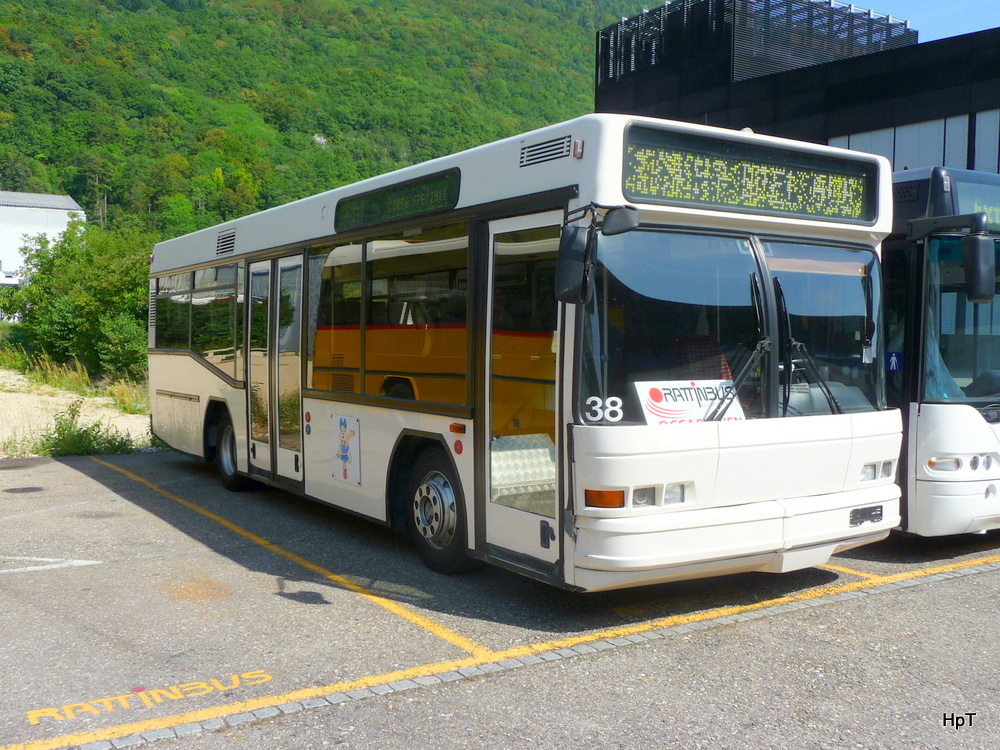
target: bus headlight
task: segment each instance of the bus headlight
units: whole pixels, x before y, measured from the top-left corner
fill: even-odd
[[[634,488],[632,495],[632,507],[649,507],[655,505],[656,487]]]
[[[860,477],[860,481],[872,481],[878,476],[878,464],[870,463],[863,466]]]
[[[675,504],[684,502],[685,488],[684,484],[676,483],[678,484],[670,484],[665,487],[663,505]]]

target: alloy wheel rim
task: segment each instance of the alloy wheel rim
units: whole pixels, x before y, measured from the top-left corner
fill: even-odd
[[[416,489],[413,498],[413,513],[416,529],[429,546],[437,550],[445,550],[454,538],[458,522],[457,505],[453,489],[448,479],[439,472],[435,471],[428,474]]]

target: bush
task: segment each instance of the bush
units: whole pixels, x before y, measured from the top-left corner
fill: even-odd
[[[55,426],[42,434],[34,447],[36,454],[50,456],[69,456],[99,454],[130,453],[135,451],[136,445],[131,436],[111,426],[96,422],[82,426],[79,421],[82,399],[77,399],[64,411],[55,413]]]
[[[102,321],[96,346],[98,351],[101,371],[112,378],[123,379],[142,379],[146,370],[147,358],[147,331],[131,315],[119,313]]]

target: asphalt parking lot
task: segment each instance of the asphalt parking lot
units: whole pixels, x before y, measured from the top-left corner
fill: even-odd
[[[222,489],[209,466],[169,452],[105,457],[0,461],[0,621],[3,625],[0,750],[80,747],[97,750],[157,743],[193,749],[220,747],[424,746],[459,747],[561,746],[572,736],[580,747],[666,747],[760,746],[755,737],[779,736],[789,717],[815,709],[843,689],[836,721],[804,722],[787,747],[994,747],[1000,744],[1000,659],[993,653],[999,632],[995,600],[1000,571],[1000,535],[931,540],[891,539],[838,556],[827,566],[779,576],[756,574],[589,595],[570,594],[490,567],[461,577],[442,577],[423,568],[414,552],[385,528],[272,489],[234,495]],[[657,736],[620,723],[641,705],[653,712],[668,697],[676,725]],[[491,728],[498,707],[536,720],[521,738]],[[641,701],[588,704],[598,682],[615,694],[640,689]],[[748,711],[768,687],[781,699],[734,724],[741,707]],[[444,732],[439,714],[462,715],[463,732]],[[887,738],[865,742],[865,729],[895,727]],[[883,684],[865,705],[850,703],[874,683]],[[705,710],[727,705],[731,714],[713,722]],[[900,713],[899,705],[918,693],[922,702]],[[651,664],[658,664],[654,690],[648,692]],[[748,684],[722,675],[758,675]],[[712,734],[742,726],[729,740]],[[684,709],[702,721],[683,724]]]

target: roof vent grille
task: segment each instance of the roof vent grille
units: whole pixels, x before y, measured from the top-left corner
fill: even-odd
[[[236,228],[221,230],[217,238],[216,252],[216,256],[233,253],[235,249],[236,235]]]
[[[572,142],[572,136],[568,135],[564,137],[522,147],[520,154],[520,168],[549,161],[568,157],[571,152]]]

